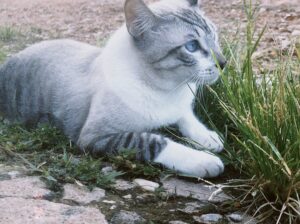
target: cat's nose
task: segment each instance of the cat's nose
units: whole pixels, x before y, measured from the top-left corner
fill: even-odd
[[[215,53],[215,56],[218,63],[221,69],[224,69],[227,63],[227,61],[225,57],[220,53]]]
[[[221,69],[224,69],[227,63],[227,60],[224,58],[225,59],[221,60],[218,62]]]

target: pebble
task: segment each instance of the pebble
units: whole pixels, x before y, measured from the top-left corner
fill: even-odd
[[[133,212],[121,210],[121,211],[113,216],[110,222],[112,224],[142,224],[146,223],[146,220],[135,212]]]
[[[142,179],[135,179],[134,182],[136,184],[144,190],[147,191],[155,192],[155,191],[159,186],[159,184],[155,182],[150,181]]]
[[[116,189],[117,190],[121,191],[125,191],[130,190],[136,187],[136,184],[133,183],[125,180],[119,179],[118,179],[112,187]]]
[[[124,199],[132,199],[132,195],[130,194],[123,196]]]
[[[103,167],[101,170],[102,173],[106,175],[107,174],[113,171],[113,168],[110,166],[106,166],[108,167]]]
[[[187,214],[191,214],[199,212],[201,209],[202,208],[207,206],[208,205],[207,203],[203,203],[202,205],[202,203],[194,202],[189,202],[191,203],[186,203],[185,208],[181,209],[176,209],[179,211]]]
[[[199,217],[200,216],[193,216],[194,220],[199,223],[206,224],[216,223],[222,220],[223,218],[223,216],[219,214],[206,214]]]
[[[116,202],[114,201],[108,200],[104,200],[101,202],[108,204],[116,204]]]
[[[170,221],[169,224],[188,224],[188,223],[181,221]]]
[[[64,193],[63,200],[70,200],[75,201],[80,204],[84,204],[85,205],[90,203],[94,201],[99,201],[105,197],[105,190],[99,188],[95,188],[91,191],[88,190],[86,186],[81,186],[74,184],[67,184],[65,185],[64,186]]]
[[[295,37],[296,36],[300,36],[300,30],[294,30],[291,35]]]
[[[227,216],[229,220],[234,222],[238,223],[243,221],[243,216],[240,214],[234,213],[232,214],[231,214]]]

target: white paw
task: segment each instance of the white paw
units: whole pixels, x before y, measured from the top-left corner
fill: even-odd
[[[223,143],[220,137],[216,132],[212,131],[208,131],[198,136],[193,138],[197,145],[204,149],[217,153],[222,151],[224,148]]]
[[[173,142],[169,140],[166,147],[158,156],[153,162],[164,164],[163,165],[170,169],[173,169],[180,172],[202,178],[207,177],[215,177],[221,174],[224,170],[224,166],[221,160],[217,157],[207,152],[194,150],[183,145]]]

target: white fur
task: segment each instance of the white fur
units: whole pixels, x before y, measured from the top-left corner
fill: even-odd
[[[173,84],[171,80],[165,81],[163,86],[161,83],[161,79],[156,79],[157,74],[153,74],[153,70],[145,63],[141,60],[139,52],[132,45],[132,40],[124,26],[113,36],[102,54],[102,64],[103,72],[106,76],[105,78],[107,86],[117,96],[132,110],[138,113],[144,118],[143,123],[148,122],[150,128],[157,128],[161,126],[176,123],[191,106],[194,96],[192,92],[188,86],[172,91],[176,84]],[[128,87],[130,87],[130,91],[128,91]]]
[[[162,152],[155,160],[155,162],[163,164],[170,169],[175,169],[173,170],[178,171],[181,173],[187,173],[200,178],[207,177],[215,177],[221,174],[224,170],[224,166],[221,160],[217,157],[213,155],[203,151],[198,151],[179,144],[172,141],[168,141],[167,146]]]
[[[209,150],[213,152],[221,152],[223,149],[223,144],[221,139],[217,133],[208,129],[201,123],[198,120],[190,110],[188,114],[187,114],[178,122],[179,128],[182,134],[190,138],[198,145],[202,148]]]

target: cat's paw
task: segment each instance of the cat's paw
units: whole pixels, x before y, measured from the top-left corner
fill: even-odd
[[[181,173],[187,174],[202,178],[209,177],[215,177],[221,174],[224,170],[224,166],[222,161],[218,157],[207,152],[194,150],[183,145],[170,141],[169,141],[166,148],[162,151],[154,161],[155,162],[160,163],[170,169],[173,169]]]
[[[196,137],[193,138],[197,145],[206,150],[217,153],[221,152],[224,148],[222,139],[221,138],[216,132],[212,131],[208,131],[206,132],[201,134]]]

